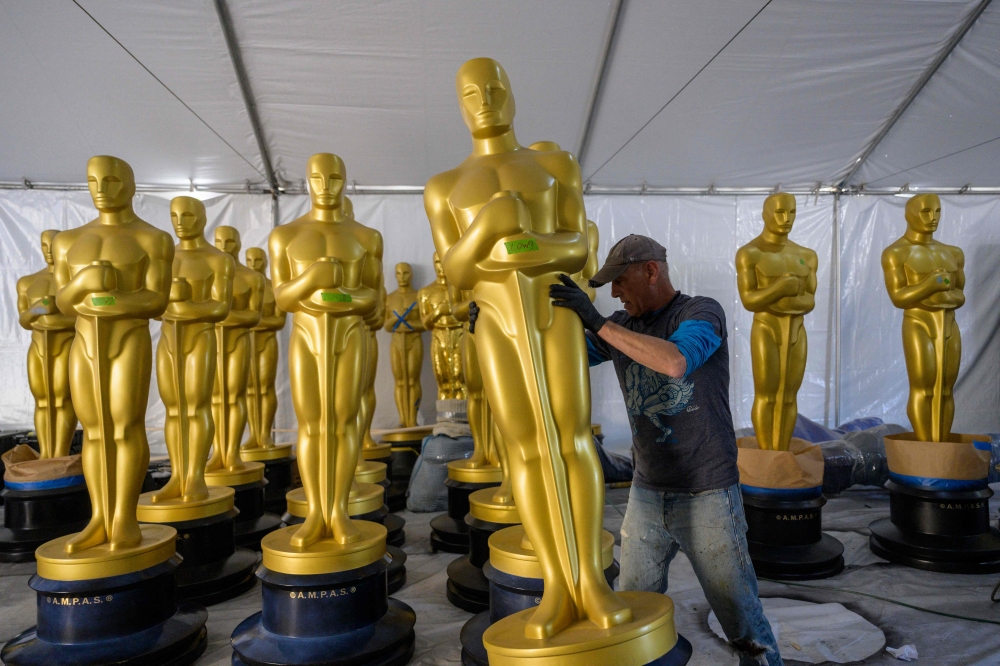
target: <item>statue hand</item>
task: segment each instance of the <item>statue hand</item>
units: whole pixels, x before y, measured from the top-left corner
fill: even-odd
[[[334,289],[340,287],[343,283],[343,269],[340,263],[336,258],[328,257],[322,257],[308,267],[303,273],[310,281],[317,290],[322,289]]]
[[[784,297],[791,297],[799,295],[800,284],[800,280],[793,276],[781,276],[776,282],[777,288],[777,293]]]
[[[522,234],[530,230],[530,214],[519,192],[504,190],[494,194],[486,205],[480,211],[472,224],[486,226],[493,237],[499,239]]]
[[[117,273],[108,261],[95,261],[80,270],[71,280],[71,284],[86,295],[92,293],[100,293],[114,291],[117,286]]]
[[[36,317],[38,317],[58,313],[54,296],[47,296],[35,301],[31,306],[29,312]]]
[[[954,286],[949,272],[943,269],[937,269],[931,273],[928,277],[932,282],[935,291],[942,292],[951,290]]]
[[[175,277],[172,281],[169,298],[169,303],[190,301],[193,296],[191,285],[184,277]]]

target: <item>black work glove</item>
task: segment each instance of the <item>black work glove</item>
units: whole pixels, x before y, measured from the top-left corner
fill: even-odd
[[[475,324],[477,320],[479,312],[479,308],[474,300],[469,302],[469,326],[468,331],[470,334],[474,334]]]
[[[586,293],[568,276],[561,273],[557,278],[563,283],[550,285],[550,296],[553,300],[553,306],[570,308],[579,316],[585,328],[596,334],[603,326],[607,320],[596,309]]]

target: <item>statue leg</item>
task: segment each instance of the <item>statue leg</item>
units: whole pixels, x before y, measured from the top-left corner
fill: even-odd
[[[502,504],[514,504],[514,499],[512,487],[510,461],[507,445],[495,422],[490,404],[486,400],[486,408],[488,415],[488,423],[493,432],[493,438],[497,459],[502,471],[502,480],[493,497],[493,501]]]
[[[751,358],[754,387],[754,397],[751,418],[760,448],[766,450],[776,450],[778,435],[775,427],[774,416],[780,377],[779,346],[774,332],[768,323],[755,316],[751,329]]]
[[[480,467],[488,464],[488,441],[491,435],[492,424],[487,422],[489,416],[484,396],[482,378],[480,371],[474,336],[468,335],[462,339],[462,359],[466,384],[467,396],[467,411],[469,424],[472,431],[474,446],[474,451],[467,464],[471,467]]]
[[[306,332],[293,324],[289,345],[289,374],[292,400],[298,423],[297,454],[299,471],[309,510],[305,520],[290,541],[294,547],[304,548],[324,537],[326,525],[321,504],[321,493],[325,492],[320,483],[321,447],[328,446],[327,442],[320,441],[320,432],[322,390],[319,364],[323,360],[312,352]],[[314,341],[319,350],[319,341]]]
[[[215,434],[215,426],[211,411],[211,401],[216,369],[216,342],[213,328],[207,328],[199,333],[192,350],[186,357],[185,378],[185,393],[188,415],[188,464],[186,489],[183,500],[188,501],[195,501],[208,497],[208,489],[204,479],[208,452]]]
[[[599,627],[606,629],[631,620],[633,616],[630,608],[612,592],[604,575],[601,551],[604,509],[604,483],[602,469],[594,447],[590,415],[591,399],[585,340],[580,323],[573,313],[556,308],[551,327],[542,334],[546,353],[544,370],[554,418],[559,438],[560,455],[565,465],[579,564],[579,583],[577,601],[586,616]]]
[[[183,455],[181,450],[182,442],[180,427],[178,392],[174,382],[173,366],[176,360],[168,345],[167,335],[162,330],[156,350],[156,377],[159,394],[165,407],[164,439],[171,464],[171,475],[166,484],[152,495],[151,500],[154,503],[181,497],[182,479],[188,471],[181,466]]]
[[[113,486],[114,515],[111,524],[110,546],[112,550],[139,546],[142,536],[136,516],[136,509],[141,488],[149,464],[149,447],[145,430],[145,417],[152,365],[152,349],[149,328],[145,326],[130,329],[123,337],[119,355],[110,361],[110,410],[114,429],[116,477]]]
[[[940,441],[934,431],[932,414],[937,365],[933,334],[926,324],[915,317],[904,315],[903,322],[903,348],[910,388],[907,409],[907,413],[917,438],[922,441]]]
[[[375,381],[377,372],[378,352],[378,345],[374,331],[364,331],[368,353],[366,359],[367,372],[365,373],[366,381],[362,398],[362,408],[363,420],[361,425],[362,429],[363,445],[373,447],[377,445],[370,433],[371,426],[376,406]]]
[[[422,397],[421,374],[423,355],[423,343],[422,336],[418,334],[405,335],[407,348],[405,352],[407,368],[407,402],[408,426],[417,426],[417,417]]]
[[[467,398],[462,357],[462,350],[465,330],[461,327],[457,327],[449,330],[451,352],[450,357],[452,365],[451,371],[453,384],[454,397],[457,399],[463,399]]]
[[[955,411],[953,390],[959,372],[961,356],[961,335],[960,330],[951,313],[945,313],[946,336],[943,373],[941,404],[941,428],[944,435],[950,435]]]
[[[404,333],[392,332],[390,340],[390,360],[394,381],[394,399],[401,426],[406,427],[414,424],[409,423],[408,396],[407,396],[409,381],[407,374],[408,366],[406,356],[406,342]]]
[[[72,340],[72,333],[64,336],[59,340],[57,353],[52,355],[52,369],[51,373],[56,414],[53,444],[53,457],[61,457],[69,455],[72,440],[76,430],[77,418],[70,389],[68,368],[70,347]]]
[[[212,382],[211,405],[210,412],[215,425],[211,447],[211,453],[206,465],[206,470],[213,471],[222,469],[224,462],[223,453],[224,445],[220,440],[223,429],[218,425],[223,423],[222,419],[226,418],[227,411],[222,404],[221,376],[216,370]],[[225,353],[224,348],[218,348],[217,342],[217,356]]]
[[[356,417],[361,403],[361,389],[357,381],[366,360],[364,352],[367,332],[362,325],[356,325],[344,331],[343,351],[336,355],[334,362],[333,392],[334,433],[330,455],[333,465],[331,486],[328,490],[331,494],[331,511],[327,519],[332,535],[339,543],[346,544],[360,539],[360,532],[351,522],[348,510],[349,493],[353,482],[359,457],[362,433],[358,429],[359,421]],[[338,329],[348,323],[340,321]]]
[[[790,323],[791,338],[789,342],[788,351],[787,371],[784,390],[784,398],[785,406],[782,412],[781,427],[779,443],[782,451],[788,449],[798,416],[797,403],[797,395],[803,381],[808,352],[807,347],[807,336],[802,317],[793,317]]]
[[[225,465],[230,470],[236,470],[245,467],[239,453],[240,443],[247,425],[247,388],[249,373],[249,342],[248,335],[242,335],[237,338],[227,360],[228,364],[227,371],[229,405],[226,410],[229,418],[229,441],[225,443],[226,448]]]
[[[277,402],[275,386],[278,358],[278,345],[276,336],[271,335],[266,338],[258,367],[261,388],[260,403],[260,414],[261,422],[259,430],[259,443],[261,447],[270,448],[276,446],[271,433],[273,426],[277,408]]]
[[[29,388],[35,402],[34,417],[35,434],[38,440],[40,454],[42,458],[53,458],[51,445],[52,437],[49,428],[48,411],[51,407],[48,402],[44,377],[46,360],[33,339],[28,350],[27,360]]]

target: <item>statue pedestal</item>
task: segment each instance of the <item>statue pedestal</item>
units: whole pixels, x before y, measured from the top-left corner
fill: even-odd
[[[268,483],[264,477],[265,463],[257,462],[248,462],[243,469],[234,472],[226,469],[216,470],[204,473],[206,484],[210,487],[231,487],[235,492],[234,504],[240,512],[235,521],[235,535],[236,545],[258,551],[263,537],[281,526],[281,517],[265,510],[265,488]]]
[[[193,663],[206,647],[206,609],[190,602],[176,603],[174,573],[180,561],[174,555],[175,530],[167,526],[142,525],[143,542],[135,548],[111,551],[106,544],[70,555],[63,549],[68,536],[48,542],[38,552],[38,573],[29,583],[38,595],[37,625],[10,640],[0,652],[0,659],[10,666],[49,666],[56,663],[86,666],[111,663],[128,666],[182,666]]]
[[[406,604],[387,597],[386,569],[388,565],[384,547],[385,529],[373,523],[357,521],[363,538],[346,546],[327,538],[301,551],[291,548],[290,539],[297,527],[286,528],[268,535],[263,542],[264,562],[257,575],[262,581],[263,609],[242,622],[232,633],[233,666],[281,665],[338,666],[403,666],[413,655],[415,614]]]
[[[391,559],[386,573],[388,582],[388,594],[393,594],[405,584],[406,578],[405,564],[407,557],[401,547],[405,541],[405,534],[403,530],[405,520],[390,513],[383,503],[383,488],[377,484],[354,482],[348,502],[348,513],[352,520],[363,520],[377,523],[386,528],[386,551]],[[283,523],[290,526],[303,523],[308,510],[304,489],[299,488],[289,492],[287,498],[288,511],[282,516]]]
[[[154,503],[150,499],[151,493],[140,495],[136,516],[141,523],[166,525],[177,530],[176,550],[183,559],[175,574],[178,598],[207,606],[233,598],[250,589],[256,583],[253,575],[258,559],[257,553],[244,548],[236,548],[234,526],[238,512],[234,506],[234,490],[226,487],[210,488],[208,498],[193,502],[183,502],[177,499]]]
[[[285,512],[285,495],[292,488],[293,482],[292,466],[296,460],[292,452],[293,443],[285,443],[266,448],[241,449],[240,454],[243,462],[262,462],[264,466],[264,477],[267,482],[265,489],[265,511],[279,515]]]
[[[935,572],[979,574],[1000,572],[1000,531],[990,525],[988,500],[993,494],[987,484],[990,459],[989,437],[981,435],[953,434],[950,442],[919,442],[912,432],[884,437],[890,480],[885,484],[890,493],[890,517],[871,522],[870,547],[873,553],[895,563]]]
[[[487,666],[491,664],[583,664],[624,663],[663,666],[683,666],[690,658],[692,649],[689,642],[676,634],[673,621],[673,606],[670,598],[659,594],[627,592],[622,594],[636,615],[634,622],[609,630],[601,630],[589,622],[576,623],[550,640],[535,641],[524,638],[524,624],[540,601],[543,590],[541,571],[533,551],[521,547],[525,530],[519,525],[497,532],[490,540],[491,561],[484,565],[484,572],[489,581],[490,610],[476,615],[467,622],[461,631],[462,659],[464,666]],[[618,576],[618,567],[613,558],[614,537],[604,531],[602,543],[602,556],[609,585]]]
[[[476,491],[469,496],[470,510],[464,520],[469,530],[469,554],[451,561],[447,569],[448,579],[446,592],[448,600],[457,607],[472,613],[479,613],[489,609],[490,595],[490,584],[483,572],[483,567],[490,559],[489,537],[494,533],[511,526],[520,524],[520,518],[515,504],[501,504],[493,502],[494,487]]]
[[[401,432],[396,431],[384,432],[381,436],[382,441],[391,444],[392,472],[391,483],[401,497],[403,506],[397,508],[390,507],[393,512],[405,508],[405,493],[408,488],[409,479],[413,468],[422,449],[423,438],[432,434],[433,426],[409,428]]]
[[[448,478],[445,482],[448,492],[448,511],[436,517],[429,523],[432,529],[431,544],[434,552],[441,551],[462,554],[469,554],[469,529],[464,520],[470,509],[469,497],[474,491],[498,486],[502,479],[502,469],[498,466],[468,467],[468,460],[458,460],[448,463]]]
[[[32,484],[19,484],[9,483],[0,493],[3,500],[3,525],[0,529],[0,562],[29,562],[35,560],[35,550],[48,541],[82,530],[88,524],[91,514],[91,505],[89,495],[83,478],[65,487],[34,488]]]

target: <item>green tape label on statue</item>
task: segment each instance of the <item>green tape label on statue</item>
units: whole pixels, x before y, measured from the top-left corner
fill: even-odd
[[[348,303],[352,302],[352,298],[350,294],[332,293],[321,293],[322,302],[331,302]]]
[[[91,297],[91,301],[93,306],[99,307],[112,306],[116,304],[116,300],[114,296],[103,296],[101,297]]]
[[[531,252],[540,251],[537,242],[533,239],[525,239],[527,240],[511,241],[504,242],[508,255],[527,252]]]

